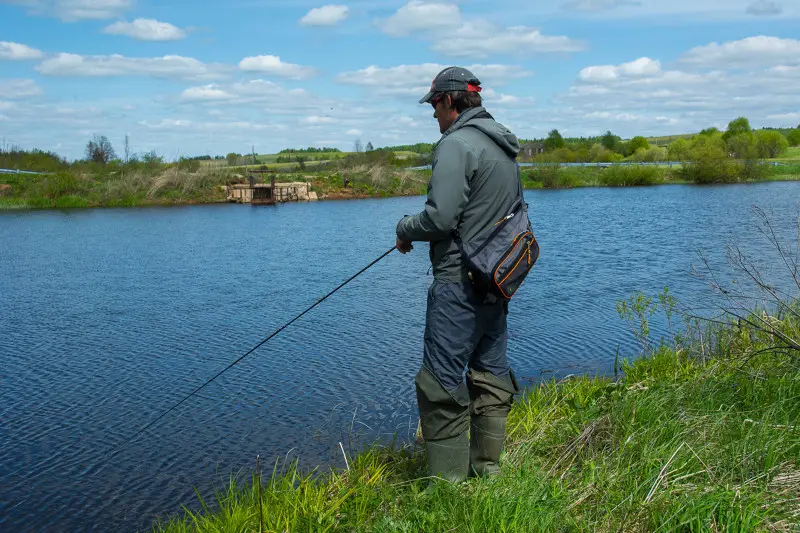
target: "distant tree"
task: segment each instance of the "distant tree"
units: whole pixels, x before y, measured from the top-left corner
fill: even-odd
[[[613,151],[617,151],[619,142],[622,141],[620,137],[615,135],[609,130],[602,136],[600,141],[603,146],[607,149]]]
[[[755,159],[759,157],[758,144],[755,135],[751,132],[742,132],[727,138],[726,145],[729,152],[737,159]]]
[[[152,166],[159,165],[164,163],[163,157],[158,155],[155,150],[151,150],[143,155],[142,160],[145,164]]]
[[[228,166],[235,166],[237,163],[240,156],[240,154],[236,153],[228,153],[226,157],[227,162]]]
[[[715,127],[711,127],[704,129],[699,132],[699,135],[710,136],[721,133],[719,129]]]
[[[789,146],[788,140],[778,130],[761,130],[756,133],[756,142],[759,156],[765,158],[775,158],[786,152]]]
[[[690,152],[692,144],[691,142],[685,139],[678,139],[668,145],[667,149],[668,151],[668,159],[671,161],[685,161],[690,159]]]
[[[360,139],[356,139],[354,143],[354,152],[359,153],[363,151],[362,144]]]
[[[368,142],[365,149],[368,152],[370,152],[374,150],[373,146],[371,142]]]
[[[588,152],[588,158],[590,162],[603,162],[605,163],[618,161],[623,158],[620,155],[608,149],[601,144],[597,143],[592,146]]]
[[[565,146],[565,142],[563,138],[557,129],[553,129],[553,130],[549,132],[548,137],[544,140],[543,144],[546,151],[551,151],[566,147]]]
[[[738,117],[730,122],[726,131],[723,135],[723,139],[726,141],[732,137],[743,134],[752,132],[752,129],[748,119],[744,117]]]
[[[649,143],[645,137],[641,136],[636,136],[631,139],[628,143],[628,147],[627,148],[630,153],[634,154],[641,149],[648,150],[650,147]]]
[[[306,168],[305,163],[305,158],[299,155],[295,157],[298,164],[298,169],[303,170]]]
[[[800,125],[798,128],[791,130],[787,136],[787,140],[790,146],[800,146]]]
[[[87,143],[86,150],[86,159],[101,164],[105,164],[116,158],[112,145],[106,136],[99,136],[95,135],[93,139]]]

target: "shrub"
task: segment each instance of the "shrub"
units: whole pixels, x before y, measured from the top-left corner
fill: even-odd
[[[663,170],[656,167],[634,166],[620,166],[616,165],[602,171],[600,179],[601,184],[607,186],[637,186],[652,185],[658,183],[663,182]]]
[[[669,161],[685,161],[690,159],[690,155],[692,144],[689,140],[683,139],[678,139],[668,145],[667,151]]]
[[[776,158],[786,152],[789,146],[788,140],[779,131],[773,130],[761,130],[756,133],[758,156],[765,158]]]
[[[640,148],[633,154],[632,159],[639,162],[660,162],[666,160],[667,152],[665,148],[655,146],[650,148]]]
[[[685,164],[678,174],[683,178],[699,184],[724,183],[730,183],[739,181],[740,177],[739,168],[740,164],[731,159],[723,158],[708,158],[695,160]]]
[[[67,170],[69,167],[69,162],[54,153],[37,150],[26,151],[13,149],[11,150],[0,150],[0,168],[41,172],[55,172]]]
[[[800,127],[795,129],[794,129],[789,132],[787,138],[789,145],[793,147],[800,146]]]
[[[84,183],[72,173],[68,172],[59,172],[55,174],[42,177],[38,188],[42,196],[49,198],[57,198],[69,195],[76,195],[82,192],[86,188]]]
[[[183,158],[183,156],[179,161],[177,166],[179,170],[187,172],[193,173],[197,172],[200,168],[201,164],[199,160]]]
[[[559,175],[559,164],[553,164],[551,165],[540,165],[532,168],[530,171],[526,172],[526,176],[532,181],[541,183],[543,188],[554,188],[557,186]]]

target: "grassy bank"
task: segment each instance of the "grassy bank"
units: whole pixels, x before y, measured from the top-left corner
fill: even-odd
[[[439,480],[426,491],[424,455],[419,444],[389,448],[373,447],[350,459],[348,468],[313,475],[276,464],[261,479],[264,531],[364,531],[393,532],[430,531],[629,531],[795,531],[800,520],[800,353],[775,340],[777,335],[800,339],[799,306],[764,320],[776,329],[766,332],[743,323],[694,328],[636,359],[620,363],[622,377],[575,377],[543,383],[526,391],[512,410],[501,476],[451,485]],[[259,531],[259,495],[257,477],[232,481],[204,511],[160,521],[152,530],[162,532]]]
[[[0,209],[18,209],[107,207],[217,203],[226,201],[225,185],[247,182],[247,173],[241,169],[209,166],[187,168],[180,165],[161,165],[151,168],[120,165],[105,168],[71,169],[43,175],[9,174],[0,176]],[[282,172],[275,175],[278,182],[308,182],[321,199],[362,198],[425,194],[428,178],[415,172],[392,169],[379,165],[364,164],[341,170],[337,169],[325,172]]]
[[[82,164],[53,169],[42,175],[8,174],[0,176],[0,209],[19,209],[169,205],[225,202],[225,185],[247,182],[247,169],[186,161],[172,164],[118,163],[103,165]],[[612,166],[606,168],[549,166],[525,167],[522,172],[523,186],[529,188],[620,187],[699,183],[741,183],[800,179],[800,162],[776,166],[758,165],[751,169],[740,169],[724,161],[721,165],[707,165],[702,167]],[[402,159],[392,159],[391,164],[381,160],[350,160],[318,170],[282,170],[276,174],[276,180],[286,182],[297,181],[308,182],[321,199],[369,198],[426,194],[431,171],[407,171]]]
[[[735,164],[735,162],[724,161],[715,163],[694,163],[683,166],[638,166],[614,165],[606,168],[598,167],[569,167],[554,165],[524,168],[522,172],[523,185],[527,188],[556,189],[582,187],[615,187],[648,186],[670,184],[755,183],[766,181],[791,181],[800,180],[800,165],[791,162],[776,166],[758,163],[748,166]]]

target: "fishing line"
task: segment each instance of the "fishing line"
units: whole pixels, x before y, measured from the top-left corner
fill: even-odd
[[[324,301],[348,283],[363,273],[382,259],[390,254],[397,247],[392,247],[368,265],[323,297],[318,300],[308,308],[289,322],[282,326],[253,348],[230,364],[225,368],[170,408],[151,422],[138,431],[136,434],[129,438],[116,448],[112,453],[118,450],[140,435],[172,411],[224,373],[242,360],[294,322]]]

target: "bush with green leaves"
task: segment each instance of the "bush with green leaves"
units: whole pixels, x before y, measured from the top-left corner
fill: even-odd
[[[800,127],[793,129],[788,133],[787,140],[789,145],[793,147],[800,146]]]
[[[615,186],[619,187],[652,185],[663,182],[664,178],[664,171],[658,167],[650,166],[628,166],[614,165],[608,168],[603,169],[600,178],[600,184],[607,186]]]
[[[680,162],[689,160],[691,157],[692,141],[685,139],[678,139],[669,144],[667,148],[667,156],[670,161],[675,161]]]
[[[758,155],[763,158],[776,158],[785,153],[789,147],[789,143],[787,139],[783,134],[776,130],[760,130],[756,132],[756,142]]]
[[[29,151],[13,148],[9,150],[0,150],[0,168],[40,172],[55,172],[67,170],[70,166],[68,162],[63,158],[52,152],[48,152],[40,150],[31,150]]]

